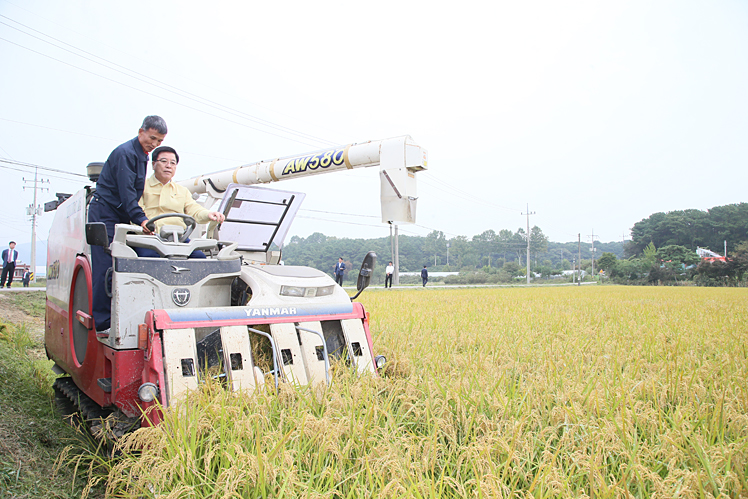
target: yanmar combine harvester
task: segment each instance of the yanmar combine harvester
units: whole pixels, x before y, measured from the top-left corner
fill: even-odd
[[[58,401],[80,411],[84,419],[92,423],[110,414],[122,422],[122,427],[157,424],[171,403],[210,375],[222,379],[228,389],[251,391],[271,373],[276,385],[281,382],[301,384],[330,383],[330,358],[340,358],[360,373],[375,372],[385,360],[374,355],[366,311],[326,274],[313,268],[281,265],[282,242],[304,198],[303,193],[276,190],[253,185],[360,167],[380,166],[382,222],[415,223],[416,191],[415,173],[427,168],[427,153],[407,136],[346,146],[303,155],[261,162],[180,182],[206,207],[215,207],[227,217],[219,227],[196,226],[193,218],[183,214],[187,227],[165,225],[157,235],[145,235],[137,225],[117,225],[111,246],[103,224],[87,224],[88,204],[96,187],[89,186],[71,196],[58,195],[58,200],[47,204],[47,210],[57,209],[49,237],[45,334],[46,351],[60,377],[54,384]],[[97,332],[92,318],[91,244],[107,246],[113,261],[111,293],[112,326],[107,333]],[[273,368],[262,372],[252,355],[259,343],[269,344]],[[370,252],[363,262],[357,285],[359,294],[367,285],[377,256]],[[163,258],[139,258],[134,247],[152,248]],[[95,183],[101,163],[89,165],[89,177]],[[187,258],[197,248],[207,254],[207,259]],[[144,411],[158,402],[159,406],[142,418]]]

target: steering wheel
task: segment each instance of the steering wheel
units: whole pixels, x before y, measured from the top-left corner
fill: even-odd
[[[180,213],[166,213],[155,216],[146,223],[145,227],[149,230],[155,233],[155,222],[162,219],[175,217],[182,218],[187,226],[185,231],[179,238],[177,242],[184,243],[194,230],[197,224],[195,219],[188,215]]]

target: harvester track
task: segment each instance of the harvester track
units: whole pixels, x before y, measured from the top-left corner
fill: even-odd
[[[75,427],[79,429],[84,425],[93,438],[99,441],[104,441],[109,445],[126,434],[140,427],[140,417],[128,418],[118,409],[114,410],[101,407],[76,386],[71,377],[62,377],[56,379],[53,385],[56,405],[64,417]]]

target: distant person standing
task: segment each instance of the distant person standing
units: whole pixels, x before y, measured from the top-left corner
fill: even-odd
[[[24,274],[22,278],[23,286],[25,287],[29,287],[29,284],[31,279],[31,275],[30,270],[27,269],[24,273]]]
[[[392,261],[390,261],[387,266],[385,270],[386,277],[385,278],[385,286],[383,287],[387,288],[389,282],[389,286],[391,289],[392,285],[392,276],[394,272],[394,267]]]
[[[428,281],[428,272],[426,267],[425,264],[423,268],[421,271],[421,276],[423,283],[423,287],[425,287]]]
[[[335,280],[342,288],[343,282],[344,272],[346,268],[345,264],[342,257],[339,257],[339,260],[335,267],[334,271],[335,275]]]
[[[19,253],[14,249],[17,244],[13,241],[9,241],[9,248],[5,249],[2,253],[3,266],[0,281],[0,288],[4,287],[7,279],[7,288],[10,288],[14,277],[16,262]]]

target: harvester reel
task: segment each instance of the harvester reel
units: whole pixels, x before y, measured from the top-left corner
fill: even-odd
[[[155,233],[155,222],[162,219],[175,217],[182,218],[187,226],[185,232],[179,237],[178,242],[183,243],[187,240],[196,227],[196,220],[191,216],[179,213],[166,213],[155,216],[146,223],[145,227],[163,240],[160,235]]]

